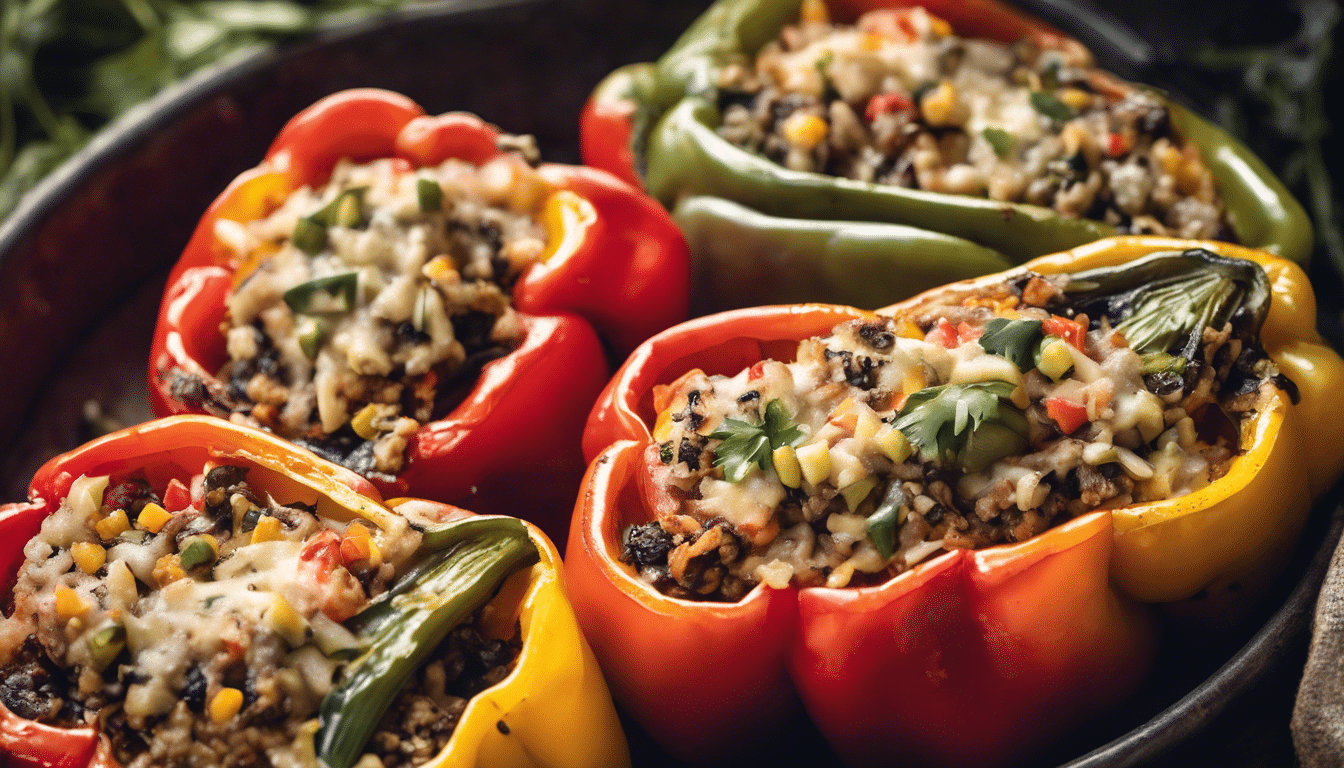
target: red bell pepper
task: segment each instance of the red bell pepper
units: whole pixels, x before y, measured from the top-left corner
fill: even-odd
[[[592,461],[573,522],[566,562],[574,603],[617,697],[662,745],[687,760],[751,748],[750,734],[768,736],[799,699],[822,732],[847,761],[858,764],[892,761],[977,765],[1012,761],[1060,729],[1123,698],[1141,679],[1155,647],[1151,616],[1117,592],[1109,577],[1114,535],[1109,512],[1087,514],[1023,543],[945,554],[876,587],[850,589],[757,587],[738,603],[705,603],[669,598],[641,581],[619,558],[623,528],[652,519],[641,501],[639,477],[654,425],[653,388],[698,367],[708,374],[732,374],[765,357],[790,361],[799,341],[869,313],[838,306],[804,305],[739,310],[696,319],[651,338],[631,356],[596,404],[585,435],[585,451]]]
[[[1084,405],[1062,398],[1047,398],[1045,402],[1047,416],[1056,422],[1063,433],[1067,435],[1072,433],[1088,421],[1087,409]]]
[[[405,468],[393,482],[376,481],[381,491],[461,502],[473,493],[472,507],[488,512],[520,486],[519,471],[578,478],[580,464],[576,445],[583,417],[608,374],[598,337],[620,355],[651,334],[685,317],[688,300],[688,257],[683,239],[669,217],[655,202],[606,173],[587,168],[546,164],[537,171],[555,189],[542,215],[550,237],[549,256],[522,273],[512,293],[524,329],[522,341],[512,353],[487,365],[466,400],[443,419],[422,425],[407,450]],[[434,165],[452,157],[479,164],[497,155],[498,129],[469,114],[455,113],[432,117],[405,96],[366,88],[337,93],[304,110],[284,127],[259,166],[240,175],[206,211],[168,281],[151,350],[149,376],[151,406],[157,415],[206,412],[200,402],[173,390],[182,373],[211,387],[227,357],[220,325],[226,315],[224,301],[240,271],[245,274],[256,265],[240,263],[215,240],[215,223],[221,219],[248,221],[267,216],[293,189],[325,182],[338,159],[399,158],[410,168]],[[563,499],[573,488],[558,484],[554,498]]]

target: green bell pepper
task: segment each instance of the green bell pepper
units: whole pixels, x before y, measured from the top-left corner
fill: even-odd
[[[616,71],[598,87],[583,115],[582,131],[586,162],[642,183],[668,207],[681,211],[678,216],[715,309],[766,301],[791,301],[804,298],[793,270],[809,275],[813,285],[805,297],[873,307],[911,294],[935,282],[990,270],[1005,262],[1014,264],[1114,234],[1114,228],[1102,222],[1068,218],[1044,207],[862,182],[815,173],[792,171],[726,141],[715,132],[721,122],[717,84],[725,66],[748,64],[756,51],[798,18],[802,0],[721,0],[709,8],[656,64],[635,64]],[[1313,242],[1311,225],[1300,205],[1262,162],[1230,135],[1159,93],[1176,133],[1200,149],[1202,159],[1212,172],[1236,237],[1242,244],[1276,253],[1299,263],[1308,262]],[[1081,44],[994,0],[925,0],[920,3],[964,34],[1010,42],[1026,37],[1054,47],[1081,49]],[[793,225],[813,243],[827,227],[847,231],[858,221],[904,226],[884,233],[866,233],[865,263],[889,262],[880,271],[897,274],[921,264],[920,280],[890,281],[880,289],[868,281],[843,274],[843,267],[819,268],[800,254],[806,246],[784,234]],[[678,205],[690,197],[728,199],[755,211],[738,222],[735,232],[756,245],[750,257],[763,262],[719,275],[725,255],[715,248],[723,223],[703,212],[712,205],[698,200],[691,215]],[[915,5],[911,0],[830,0],[829,7],[838,19],[851,19],[870,9]],[[735,297],[743,273],[757,273],[765,265],[783,268],[773,273],[780,291],[757,285],[749,299]],[[945,235],[975,246],[959,256]],[[912,228],[945,236],[930,240],[914,235]],[[744,236],[755,225],[768,230],[758,238]],[[781,245],[774,251],[759,246],[772,239]]]

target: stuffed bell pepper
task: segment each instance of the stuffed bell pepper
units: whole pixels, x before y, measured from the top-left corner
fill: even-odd
[[[556,485],[565,508],[581,469],[577,445],[584,415],[608,375],[601,342],[618,355],[686,315],[688,255],[676,227],[656,203],[605,173],[582,167],[539,164],[531,137],[510,136],[473,116],[455,112],[431,118],[407,98],[384,91],[354,90],[327,97],[289,121],[259,166],[241,175],[209,208],[169,279],[154,339],[149,374],[152,405],[158,415],[189,412],[228,416],[271,430],[369,478],[385,493],[488,502],[490,489],[528,487],[522,473],[568,472],[568,484],[545,477],[533,486]]]
[[[1316,336],[1314,299],[1302,270],[1286,260],[1224,243],[1118,237],[1030,262],[1018,269],[937,289],[877,312],[814,304],[735,310],[685,323],[650,339],[630,357],[593,410],[584,440],[591,463],[565,557],[575,606],[617,697],[667,747],[688,757],[724,754],[777,719],[796,697],[837,752],[851,764],[982,765],[1019,761],[1061,730],[1120,701],[1141,682],[1156,646],[1151,604],[1187,600],[1234,611],[1281,565],[1310,507],[1344,465],[1335,446],[1344,434],[1344,362]]]
[[[586,766],[628,764],[628,753],[605,684],[581,635],[560,581],[558,553],[539,530],[511,517],[478,517],[445,504],[407,499],[384,502],[363,478],[258,430],[205,417],[181,416],[122,430],[50,461],[33,479],[29,503],[0,508],[0,577],[9,609],[0,622],[0,751],[9,765],[391,766]]]
[[[643,183],[674,212],[695,257],[697,286],[712,309],[791,301],[838,301],[874,308],[953,279],[975,276],[1118,233],[1232,240],[1304,263],[1312,250],[1311,226],[1300,206],[1264,165],[1227,134],[1155,91],[1126,83],[1095,67],[1090,53],[1080,43],[994,0],[718,0],[656,64],[630,65],[598,87],[581,118],[586,162]]]

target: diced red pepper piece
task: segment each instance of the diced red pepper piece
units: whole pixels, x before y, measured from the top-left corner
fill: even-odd
[[[192,505],[192,494],[186,485],[174,477],[169,483],[163,495],[163,505],[166,510],[172,512],[179,512],[185,510]]]
[[[1055,315],[1042,322],[1042,332],[1059,337],[1079,350],[1084,350],[1086,329],[1080,322]]]
[[[1047,398],[1045,402],[1047,415],[1057,423],[1064,434],[1070,434],[1089,421],[1086,407],[1082,405],[1063,398]]]
[[[1119,157],[1127,153],[1130,148],[1129,144],[1124,135],[1117,133],[1110,133],[1108,139],[1107,151],[1109,156],[1114,158]]]
[[[960,343],[977,340],[984,334],[984,328],[973,326],[963,321],[957,325],[957,336]]]
[[[935,329],[928,333],[925,340],[931,343],[939,344],[949,349],[954,348],[958,345],[958,335],[956,327],[944,318],[940,318]]]
[[[915,103],[907,96],[901,93],[891,92],[878,94],[870,98],[865,109],[865,118],[871,124],[879,115],[914,109]]]
[[[339,535],[329,530],[319,534],[310,541],[300,553],[300,560],[307,561],[314,561],[324,566],[324,573],[333,569],[341,562],[341,543]]]

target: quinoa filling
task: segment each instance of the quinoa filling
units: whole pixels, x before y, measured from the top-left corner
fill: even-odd
[[[659,414],[645,458],[640,490],[655,519],[626,528],[622,556],[644,580],[670,596],[734,602],[758,584],[842,587],[878,584],[939,553],[1022,541],[1086,512],[1183,496],[1220,479],[1240,449],[1241,425],[1272,396],[1296,391],[1262,351],[1257,334],[1268,305],[1268,281],[1258,266],[1200,251],[1154,255],[1125,267],[1052,277],[1028,273],[996,285],[948,289],[897,316],[851,321],[799,344],[794,360],[764,360],[731,377],[692,371],[653,393]]]
[[[367,646],[367,640],[342,625],[382,595],[407,568],[422,536],[402,518],[391,517],[386,531],[358,521],[342,524],[318,516],[313,505],[279,502],[247,481],[248,468],[220,464],[201,476],[197,499],[180,480],[155,489],[144,477],[80,477],[60,509],[44,520],[41,532],[26,547],[9,617],[0,620],[0,702],[21,717],[61,726],[99,725],[119,763],[131,768],[164,765],[315,766],[313,736],[323,699],[337,685],[344,664]],[[452,630],[402,689],[365,750],[386,766],[417,766],[437,754],[448,741],[469,697],[506,677],[521,650],[520,638],[488,639],[477,629],[478,616]]]
[[[801,22],[787,26],[754,59],[725,68],[720,82],[721,136],[735,145],[764,156],[792,170],[822,173],[867,182],[1044,206],[1063,215],[1104,221],[1123,233],[1228,239],[1230,229],[1211,174],[1197,148],[1174,135],[1167,108],[1154,96],[1136,90],[1093,68],[1084,51],[1040,49],[1027,40],[1013,45],[956,36],[947,22],[920,8],[870,11],[853,25],[831,24],[823,2],[808,2]]]
[[[239,264],[224,326],[229,360],[212,383],[178,370],[173,375],[174,397],[220,416],[238,415],[365,475],[390,478],[402,469],[409,440],[421,424],[447,414],[470,389],[483,365],[516,349],[523,333],[509,293],[522,272],[544,256],[548,237],[538,215],[552,190],[532,166],[537,154],[529,137],[501,137],[503,153],[480,167],[454,159],[431,168],[409,169],[403,161],[384,159],[365,164],[339,163],[325,187],[298,189],[266,219],[248,222],[219,219],[214,234]]]

